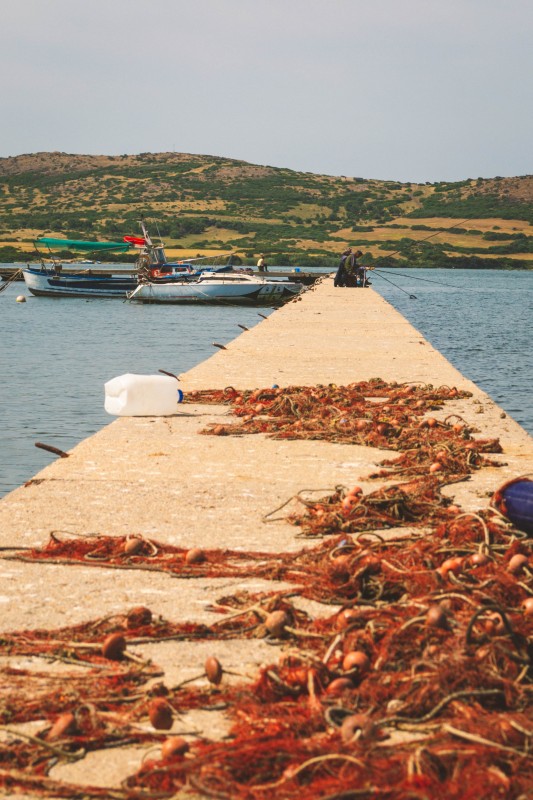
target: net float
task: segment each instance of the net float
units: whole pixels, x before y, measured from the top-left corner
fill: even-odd
[[[279,638],[284,634],[286,626],[289,624],[290,620],[286,612],[282,610],[278,610],[270,613],[265,620],[265,626],[268,632],[272,635]]]
[[[509,561],[507,567],[507,571],[514,575],[520,574],[525,566],[527,566],[528,562],[528,557],[522,554],[518,553],[513,555]]]
[[[339,555],[332,559],[329,565],[329,570],[332,577],[338,580],[346,581],[350,578],[351,557],[348,555]]]
[[[488,555],[484,553],[475,553],[467,559],[467,563],[472,566],[476,567],[480,567],[485,566],[490,563],[490,559]]]
[[[206,560],[206,556],[204,551],[199,548],[193,548],[186,552],[185,559],[185,563],[189,565],[202,563]]]
[[[428,610],[425,621],[427,626],[432,627],[443,628],[444,630],[447,626],[447,616],[445,610],[439,605],[432,605]]]
[[[375,730],[375,726],[365,714],[353,714],[346,717],[343,721],[340,731],[342,740],[346,744],[352,741],[358,733],[360,738],[364,738],[372,734]]]
[[[363,489],[359,486],[355,486],[347,493],[347,497],[361,497],[359,496],[363,494]]]
[[[341,506],[344,513],[349,513],[355,505],[359,503],[360,498],[359,496],[348,494],[342,501]]]
[[[207,658],[204,666],[206,677],[208,678],[209,682],[215,685],[219,685],[222,679],[223,671],[222,665],[216,658],[211,656]]]
[[[368,671],[370,664],[370,660],[368,656],[364,651],[357,650],[347,652],[343,658],[342,667],[344,671],[349,671],[357,669],[357,673],[361,675]]]
[[[356,621],[361,619],[361,614],[357,610],[350,608],[342,609],[337,616],[336,623],[336,628],[340,629],[344,629]]]
[[[146,607],[139,606],[131,609],[127,614],[126,624],[128,629],[133,629],[151,624],[152,620],[152,611]]]
[[[495,612],[489,614],[485,617],[483,621],[486,632],[490,635],[502,635],[505,631],[505,626],[502,618],[500,614]]]
[[[49,740],[59,739],[74,733],[76,729],[76,722],[74,714],[67,712],[68,713],[61,714],[55,721],[46,735],[46,739]]]
[[[133,555],[137,554],[142,550],[144,542],[141,538],[134,537],[126,540],[124,544],[124,552],[128,555]]]
[[[148,710],[148,714],[150,722],[155,729],[162,730],[169,730],[173,724],[173,715],[172,710],[166,700],[162,698],[155,698],[150,704]]]
[[[528,617],[533,616],[533,597],[528,597],[522,602],[521,606],[524,616]]]
[[[351,679],[347,677],[340,677],[335,679],[330,683],[326,689],[326,694],[330,696],[337,696],[348,690],[353,689],[354,685]]]
[[[456,573],[461,573],[463,566],[463,558],[459,557],[453,557],[445,560],[442,564],[437,570],[437,571],[443,578],[447,577],[449,572]]]
[[[190,749],[189,743],[183,737],[170,737],[164,741],[161,747],[161,754],[163,759],[169,760],[180,757],[186,754]]]
[[[116,633],[108,635],[102,644],[102,655],[107,659],[117,661],[122,660],[126,649],[126,639],[120,634]]]

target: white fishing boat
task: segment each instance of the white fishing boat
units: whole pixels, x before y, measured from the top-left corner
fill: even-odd
[[[210,304],[279,305],[298,295],[304,288],[302,283],[281,278],[277,279],[262,278],[242,272],[233,271],[231,272],[204,272],[197,279],[185,281],[164,282],[141,281],[136,289],[127,295],[129,301],[144,303],[177,304],[185,303]]]

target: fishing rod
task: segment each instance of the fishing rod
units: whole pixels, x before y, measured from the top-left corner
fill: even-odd
[[[386,280],[394,286],[409,295],[410,299],[418,299],[415,295],[409,293],[401,288],[385,277],[381,270],[374,267],[370,268],[377,273],[382,279]],[[453,288],[463,288],[456,286],[435,281],[430,279],[418,278],[400,273],[395,273],[404,277],[408,277],[417,280],[435,283]],[[419,240],[411,246],[415,246],[432,238],[433,238],[443,232],[443,231],[439,230]],[[473,217],[469,217],[444,230],[445,233],[455,228],[459,227],[466,222],[474,218]],[[402,247],[382,257],[377,262],[389,258],[402,251]],[[389,268],[396,270],[396,268]]]
[[[433,238],[441,233],[450,231],[457,227],[459,227],[466,222],[474,218],[472,217],[463,220],[448,228],[443,231],[439,230],[433,233],[428,236],[416,241],[416,245],[424,242],[432,238]],[[402,248],[396,250],[386,255],[377,260],[384,260],[385,258],[389,258],[401,252]]]

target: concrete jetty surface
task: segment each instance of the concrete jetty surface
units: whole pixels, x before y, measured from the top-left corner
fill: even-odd
[[[317,441],[276,441],[259,434],[241,438],[197,435],[208,423],[228,421],[228,407],[184,403],[174,417],[117,419],[72,450],[68,458],[55,460],[28,483],[0,500],[0,555],[13,555],[9,548],[45,546],[52,532],[67,536],[136,534],[180,547],[223,548],[288,553],[302,548],[294,527],[283,521],[268,524],[263,517],[302,489],[332,491],[336,485],[360,485],[367,492],[380,485],[364,479],[390,451]],[[232,386],[241,389],[290,385],[345,384],[378,377],[387,381],[416,382],[453,386],[473,392],[471,398],[448,401],[440,416],[456,413],[478,430],[478,437],[501,438],[504,466],[479,469],[468,481],[444,488],[467,512],[485,508],[493,491],[509,478],[533,472],[533,439],[474,384],[457,371],[414,327],[373,290],[335,289],[330,276],[258,324],[180,378],[183,392]],[[52,629],[96,619],[142,605],[171,621],[211,622],[217,617],[207,608],[216,598],[245,589],[253,593],[280,587],[262,580],[210,579],[178,580],[164,573],[25,562],[4,558],[0,565],[2,577],[0,631]],[[164,671],[163,681],[170,687],[201,673],[206,656],[215,654],[228,670],[253,675],[259,665],[277,658],[270,645],[261,640],[220,642],[214,654],[212,642],[162,642],[131,647],[138,658],[149,658]],[[149,747],[130,747],[97,751],[72,764],[59,761],[50,777],[73,784],[116,787],[139,767]],[[175,732],[193,729],[212,739],[225,735],[228,723],[223,713],[195,711],[174,722]],[[73,667],[4,654],[1,665],[60,675]],[[304,606],[313,616],[331,615],[331,609],[307,601]],[[46,726],[43,719],[20,728],[34,733]],[[3,741],[13,735],[0,732]]]

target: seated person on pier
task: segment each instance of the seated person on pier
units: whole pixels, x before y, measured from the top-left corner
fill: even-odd
[[[348,255],[344,263],[344,275],[345,273],[344,285],[348,287],[353,287],[364,286],[366,281],[365,268],[357,263],[357,259],[363,255],[362,251],[358,250],[352,254]]]

